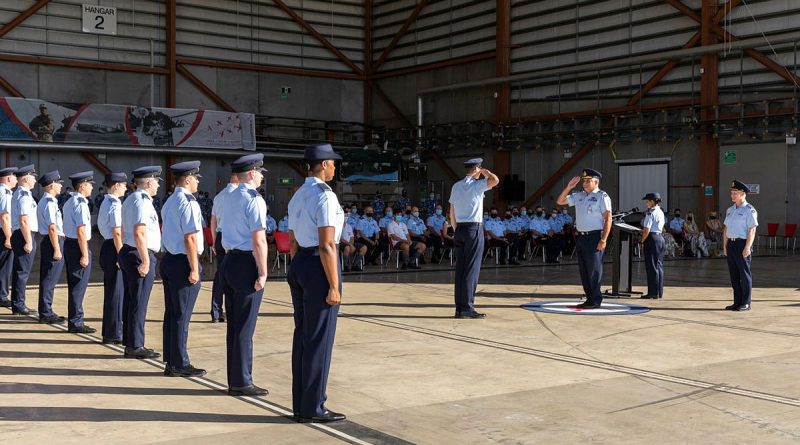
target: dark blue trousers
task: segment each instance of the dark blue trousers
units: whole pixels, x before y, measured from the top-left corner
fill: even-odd
[[[664,277],[663,264],[663,260],[665,249],[665,241],[663,237],[660,233],[653,233],[651,232],[644,242],[644,259],[647,276],[647,286],[648,288],[647,295],[654,296],[663,297]]]
[[[746,258],[742,255],[747,241],[743,238],[734,240],[729,239],[726,246],[727,252],[727,260],[734,297],[734,305],[738,306],[751,304],[752,282],[751,266],[752,258],[752,254]]]
[[[577,235],[576,240],[576,251],[581,279],[585,295],[589,303],[598,305],[602,303],[601,285],[603,269],[603,261],[604,251],[597,251],[597,245],[601,237],[601,230],[584,235]]]
[[[85,268],[80,265],[81,251],[77,239],[66,238],[64,242],[64,258],[67,271],[68,299],[68,327],[78,327],[84,325],[84,317],[83,302],[88,284],[92,267],[92,253],[87,245],[88,253],[88,264]]]
[[[116,266],[119,256],[112,238],[104,241],[101,247],[99,258],[99,264],[103,272],[104,294],[103,311],[102,334],[102,338],[121,340],[123,336],[123,311],[124,283],[121,269]]]
[[[456,259],[455,276],[455,304],[456,312],[465,312],[474,311],[474,299],[479,278],[484,246],[484,236],[482,224],[478,223],[458,223],[454,236],[454,242]]]
[[[252,253],[227,253],[221,267],[222,282],[225,295],[225,310],[227,317],[227,334],[226,338],[227,356],[227,379],[229,387],[239,388],[253,384],[252,378],[253,336],[255,330],[260,306],[263,295],[263,289],[256,292],[253,286],[258,275],[257,267]]]
[[[295,327],[293,336],[292,365],[293,382],[292,386],[293,404],[293,412],[305,417],[311,417],[324,414],[326,410],[324,405],[327,398],[326,391],[337,320],[340,305],[331,306],[325,301],[330,288],[318,253],[313,253],[300,251],[294,256],[287,277],[292,297]],[[341,270],[337,269],[339,273],[339,290],[341,294]]]
[[[221,265],[225,257],[225,250],[222,246],[222,232],[217,232],[214,246],[216,271],[213,280],[212,291],[211,312],[210,312],[212,319],[218,319],[223,312],[224,296],[225,295],[220,274]]]
[[[55,287],[59,280],[64,267],[64,260],[63,256],[64,248],[64,241],[63,237],[59,237],[59,247],[63,257],[57,261],[53,259],[54,249],[49,236],[43,236],[40,242],[40,283],[38,297],[38,310],[40,318],[53,316],[52,306]]]
[[[124,293],[123,310],[123,343],[125,347],[136,348],[143,347],[145,340],[145,327],[147,307],[154,280],[156,263],[156,259],[153,251],[148,251],[150,268],[146,276],[141,278],[136,268],[141,264],[141,259],[137,249],[128,245],[124,244],[119,253],[119,261],[123,274],[126,289]]]
[[[26,253],[24,249],[24,238],[20,230],[15,230],[12,236],[12,247],[14,255],[13,260],[13,267],[11,279],[11,290],[12,312],[20,312],[24,310],[26,306],[26,287],[28,282],[36,251],[37,244],[34,239],[35,234],[31,232],[32,245],[32,249],[30,253]]]
[[[4,232],[0,228],[0,301],[9,301],[9,289],[14,256],[13,249],[6,249],[5,244],[6,238]]]
[[[188,280],[190,269],[188,258],[185,254],[174,255],[167,252],[162,259],[159,268],[164,289],[165,301],[165,309],[163,327],[163,360],[169,366],[184,368],[190,364],[187,348],[187,344],[190,319],[200,290],[201,282],[191,284]]]

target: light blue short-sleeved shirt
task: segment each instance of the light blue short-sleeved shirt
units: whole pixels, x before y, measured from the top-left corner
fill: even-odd
[[[315,177],[307,177],[302,187],[295,193],[288,205],[289,230],[293,231],[297,243],[302,247],[313,247],[319,245],[318,228],[323,227],[335,227],[335,233],[334,241],[338,243],[340,239],[345,217],[344,213],[334,192],[327,184]]]
[[[144,224],[146,232],[146,240],[147,248],[156,252],[161,251],[161,234],[158,217],[157,213],[154,206],[152,197],[144,190],[137,190],[125,199],[122,206],[122,223],[123,243],[131,247],[136,248],[134,232],[134,226]]]
[[[76,192],[72,192],[70,197],[63,206],[64,228],[64,233],[68,238],[77,239],[78,229],[83,230],[87,240],[91,239],[91,215],[89,210],[87,198]]]
[[[749,229],[758,226],[758,215],[756,209],[750,204],[745,201],[741,207],[737,207],[735,204],[727,209],[724,224],[726,232],[728,238],[746,238],[748,233]]]
[[[485,192],[491,189],[488,185],[488,179],[474,179],[470,175],[460,181],[455,183],[452,188],[449,203],[454,206],[455,212],[456,223],[463,222],[475,222],[479,223],[483,222],[483,201]]]
[[[223,222],[223,216],[221,210],[223,208],[224,202],[227,196],[233,191],[237,188],[237,184],[230,183],[214,197],[213,202],[211,215],[215,217],[217,225],[216,231],[221,233]]]
[[[433,215],[428,217],[427,222],[427,226],[431,227],[435,232],[438,236],[440,234],[446,219],[443,215],[437,215]]]
[[[32,195],[30,190],[26,189],[22,186],[18,186],[12,197],[11,214],[12,230],[20,230],[20,223],[19,219],[21,215],[26,215],[29,229],[34,233],[38,232],[37,204]]]
[[[672,231],[679,232],[683,230],[682,225],[683,227],[684,220],[683,218],[677,217],[678,218],[673,218],[669,223],[669,227]]]
[[[568,205],[576,207],[576,229],[581,232],[585,232],[598,230],[602,230],[604,222],[603,213],[607,211],[613,212],[610,197],[603,191],[598,188],[589,194],[584,191],[577,192],[572,194],[567,197]]]
[[[13,192],[4,184],[0,184],[0,214],[9,213],[10,215],[11,209],[11,205]]]
[[[541,235],[531,233],[531,235],[534,239],[540,237],[538,236],[546,235],[550,227],[548,221],[543,217],[532,217],[529,224],[529,229],[533,231],[541,232]]]
[[[278,231],[284,232],[288,232],[289,230],[289,223],[288,216],[285,216],[279,221],[278,226]]]
[[[59,236],[64,236],[64,228],[62,214],[58,207],[57,198],[45,192],[40,200],[36,210],[38,223],[38,233],[47,236],[49,233],[49,225],[54,223],[58,237]]]
[[[165,250],[174,255],[187,254],[184,239],[185,235],[194,234],[197,245],[197,253],[202,255],[204,248],[202,230],[202,218],[200,206],[196,198],[183,187],[177,187],[163,206],[161,212],[163,224],[162,242]]]
[[[554,217],[550,216],[552,217],[546,220],[548,223],[550,231],[551,229],[554,233],[558,233],[563,231],[565,223],[562,221],[564,220],[557,217]]]
[[[484,225],[484,229],[492,233],[497,237],[505,237],[505,225],[503,221],[498,218],[491,218],[491,217],[486,220]]]
[[[253,251],[252,233],[261,230],[266,231],[267,225],[266,214],[267,210],[266,203],[263,198],[250,184],[241,183],[226,199],[221,210],[225,224],[223,228],[222,246],[227,250],[234,249],[248,251]]]
[[[426,228],[425,224],[419,217],[415,217],[412,215],[406,219],[406,224],[409,231],[410,232],[415,235],[421,235],[425,232]]]
[[[380,229],[387,229],[389,223],[391,223],[394,218],[394,215],[390,216],[386,216],[382,218],[381,219],[379,225]]]
[[[665,222],[665,216],[662,210],[659,205],[655,205],[655,206],[649,209],[645,212],[645,216],[641,223],[641,227],[649,229],[651,233],[662,233]]]
[[[98,216],[97,223],[100,234],[105,240],[113,239],[113,228],[121,227],[122,223],[122,203],[119,198],[107,193],[103,199],[98,211]]]
[[[359,223],[358,227],[355,229],[362,232],[363,236],[370,239],[374,237],[374,235],[380,231],[380,228],[377,221],[372,218],[363,218]]]
[[[518,221],[519,220],[514,218],[510,218],[503,221],[505,228],[506,231],[511,232],[519,232],[521,228],[520,222]]]
[[[267,233],[272,233],[277,230],[277,224],[275,220],[272,216],[268,215],[267,216]]]

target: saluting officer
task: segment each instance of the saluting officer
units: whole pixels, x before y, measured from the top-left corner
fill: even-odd
[[[335,161],[343,159],[328,144],[314,144],[305,149],[304,158],[310,175],[291,199],[288,206],[290,226],[292,264],[287,277],[293,301],[295,325],[292,352],[292,377],[293,413],[300,421],[315,422],[328,422],[344,420],[346,415],[328,410],[325,405],[327,397],[326,390],[341,295],[341,274],[338,261],[338,246],[344,220],[344,215],[336,195],[326,183],[334,178]]]
[[[222,208],[227,197],[237,188],[239,183],[237,174],[232,172],[228,185],[216,195],[213,201],[212,211],[210,219],[210,224],[213,240],[213,247],[215,254],[215,264],[216,268],[213,280],[212,290],[211,313],[210,312],[212,323],[221,322],[225,322],[224,305],[224,291],[220,274],[220,268],[225,256],[225,250],[222,245],[222,229],[223,225]]]
[[[751,266],[752,258],[752,247],[758,225],[758,215],[756,209],[746,201],[746,194],[751,191],[745,184],[737,180],[731,182],[730,194],[733,205],[727,209],[724,224],[725,228],[724,235],[724,254],[726,255],[735,302],[724,309],[736,311],[749,311],[751,304],[752,282]]]
[[[481,167],[483,159],[475,158],[464,162],[466,177],[453,185],[451,190],[449,216],[450,223],[455,231],[454,241],[456,258],[455,279],[455,318],[485,318],[485,314],[479,313],[474,308],[474,298],[477,287],[484,248],[483,211],[483,201],[485,192],[500,184],[497,176],[488,170]]]
[[[576,227],[577,231],[576,242],[579,268],[586,301],[576,306],[582,309],[591,309],[600,308],[602,303],[602,296],[600,288],[602,279],[603,257],[612,224],[611,214],[612,210],[610,197],[598,187],[602,177],[601,173],[595,170],[586,168],[582,171],[581,176],[577,176],[571,179],[559,196],[557,201],[558,205],[568,205],[576,207]],[[583,191],[568,194],[582,180]]]
[[[11,307],[11,302],[9,298],[9,289],[11,278],[11,273],[13,262],[13,251],[11,245],[12,228],[11,215],[12,189],[17,185],[17,179],[15,175],[17,168],[15,167],[0,168],[0,307]]]
[[[644,252],[648,292],[640,298],[649,299],[658,299],[663,298],[664,277],[663,264],[663,260],[665,249],[665,241],[662,234],[663,228],[665,224],[665,216],[663,211],[660,207],[661,197],[659,193],[648,193],[642,199],[646,201],[648,209],[641,223],[642,229],[642,235],[641,242],[644,247]]]
[[[267,262],[268,250],[266,236],[266,203],[256,190],[261,185],[266,169],[262,168],[263,153],[244,156],[231,163],[232,172],[237,175],[239,182],[237,188],[226,197],[221,212],[223,224],[222,244],[226,252],[220,271],[225,294],[225,307],[227,315],[227,368],[228,394],[235,396],[246,396],[267,395],[268,391],[255,385],[252,379],[253,338],[267,275]]]
[[[34,234],[38,232],[37,205],[31,193],[36,181],[36,173],[33,164],[19,168],[15,174],[19,183],[12,197],[11,218],[13,234],[11,240],[14,255],[11,282],[11,291],[12,313],[22,315],[36,314],[36,312],[26,306],[26,288],[36,251],[36,245],[33,238]]]
[[[74,174],[69,177],[75,190],[65,204],[63,208],[65,241],[64,242],[64,255],[67,272],[68,298],[68,324],[69,332],[86,333],[93,333],[97,330],[84,324],[83,302],[91,272],[92,256],[88,243],[91,238],[91,214],[88,203],[88,199],[93,189],[93,171],[86,171]]]
[[[107,191],[99,208],[97,222],[98,229],[104,240],[99,255],[99,264],[104,273],[103,277],[104,291],[102,331],[102,340],[104,344],[121,344],[123,336],[123,312],[124,282],[118,260],[123,243],[122,238],[122,203],[120,199],[126,192],[128,179],[126,174],[122,172],[106,173],[104,184]]]
[[[192,193],[197,193],[200,176],[200,161],[188,161],[175,164],[170,167],[176,181],[176,186],[173,193],[164,205],[161,212],[163,224],[163,245],[166,252],[160,264],[160,269],[165,295],[165,308],[163,328],[163,348],[165,367],[164,374],[173,377],[195,377],[205,375],[206,371],[192,366],[188,357],[187,344],[190,318],[200,290],[200,276],[201,270],[198,257],[203,251],[201,207]]]
[[[136,191],[126,198],[122,206],[122,223],[123,245],[119,253],[119,262],[126,288],[123,305],[123,343],[125,347],[125,358],[159,358],[160,354],[151,349],[145,347],[145,326],[147,307],[154,280],[156,262],[155,253],[161,249],[161,235],[157,213],[153,205],[153,197],[157,193],[161,172],[161,166],[145,166],[132,171]]]
[[[38,233],[42,236],[40,243],[40,278],[38,311],[40,323],[59,324],[64,322],[65,318],[54,313],[52,309],[54,290],[63,270],[64,263],[63,254],[64,237],[62,213],[59,209],[56,197],[62,190],[62,181],[58,171],[52,171],[42,175],[38,181],[44,193],[37,206],[37,220],[39,229]]]

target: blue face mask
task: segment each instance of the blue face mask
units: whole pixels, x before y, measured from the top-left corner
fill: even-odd
[[[395,219],[398,221],[402,221],[403,216],[399,214],[397,215],[396,215]]]
[[[437,215],[442,215],[443,211],[442,209],[436,209],[436,211],[435,211]]]
[[[386,212],[386,216],[391,218],[393,216],[393,212]]]

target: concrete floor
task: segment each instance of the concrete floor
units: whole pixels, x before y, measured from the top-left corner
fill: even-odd
[[[576,265],[485,268],[479,288],[478,307],[489,315],[485,320],[453,320],[451,270],[347,276],[328,392],[330,409],[347,413],[349,421],[325,426],[293,423],[289,418],[292,311],[288,287],[283,281],[269,281],[255,338],[254,382],[271,390],[264,398],[234,398],[225,394],[225,325],[209,323],[210,282],[205,282],[193,317],[189,347],[193,363],[210,371],[204,379],[165,378],[160,362],[122,359],[119,348],[100,345],[96,336],[79,336],[2,311],[0,318],[0,444],[75,443],[265,443],[272,444],[387,443],[465,444],[480,443],[530,444],[583,443],[797,443],[800,438],[800,303],[800,256],[759,256],[754,261],[755,286],[753,312],[737,313],[721,310],[731,300],[725,261],[713,259],[668,261],[666,299],[644,303],[653,310],[641,315],[599,317],[536,313],[520,309],[518,305],[533,301],[574,299],[580,291]],[[146,345],[161,350],[162,287],[157,283],[149,304]],[[100,328],[102,287],[90,287],[85,304],[88,324]],[[57,289],[55,311],[66,315],[65,288]],[[642,291],[644,265],[636,263],[636,283]],[[28,304],[35,308],[34,290]]]

